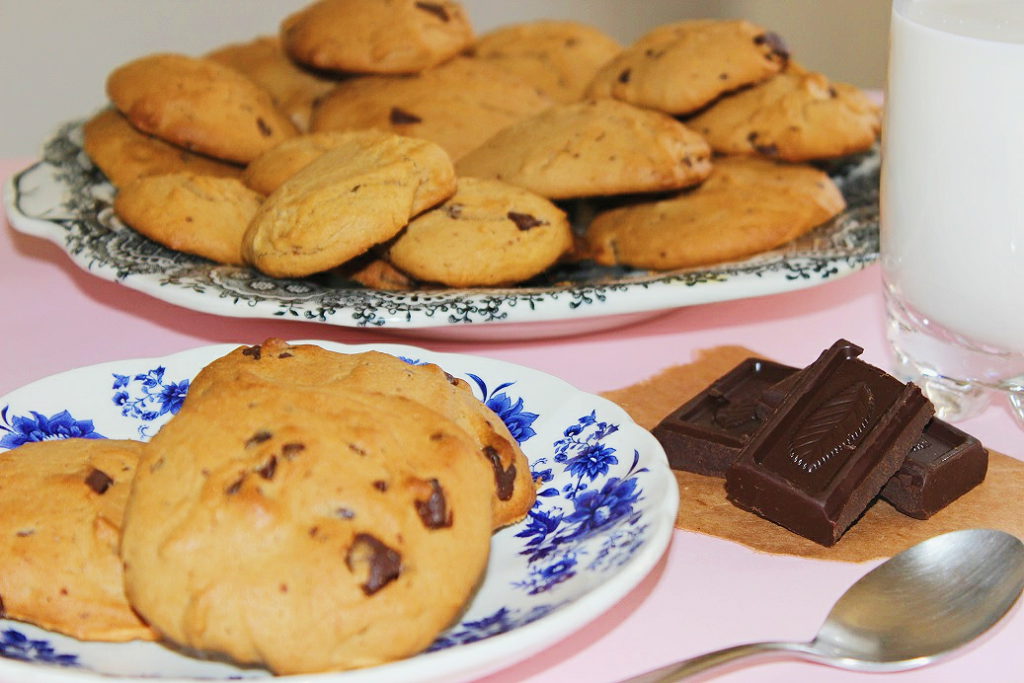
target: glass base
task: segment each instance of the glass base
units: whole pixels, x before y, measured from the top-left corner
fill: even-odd
[[[986,408],[994,398],[1007,399],[1020,426],[1024,428],[1024,354],[1013,353],[981,345],[938,325],[902,301],[887,289],[885,298],[888,315],[888,339],[894,351],[897,365],[895,374],[905,381],[914,382],[934,404],[938,418],[953,422],[973,417]]]

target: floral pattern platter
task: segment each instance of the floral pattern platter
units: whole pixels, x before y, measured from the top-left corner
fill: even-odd
[[[425,653],[403,661],[360,671],[288,677],[295,681],[361,683],[384,681],[452,681],[485,674],[553,644],[616,604],[652,570],[669,543],[678,504],[678,491],[659,443],[613,402],[577,390],[559,379],[521,366],[473,356],[437,353],[411,346],[385,344],[354,346],[322,341],[308,341],[346,354],[372,349],[390,353],[410,363],[433,362],[471,385],[475,394],[501,416],[529,458],[534,475],[540,482],[538,501],[526,520],[495,533],[486,579],[460,622],[441,635]],[[117,361],[74,370],[39,380],[0,398],[0,449],[14,448],[26,442],[70,437],[147,439],[179,410],[192,377],[207,363],[233,349],[233,345],[215,345],[158,358]],[[88,643],[11,620],[0,619],[0,680],[61,682],[110,680],[131,681],[261,678],[268,672],[191,658],[154,643]]]
[[[500,339],[557,336],[613,327],[679,307],[798,290],[832,281],[874,262],[878,256],[878,189],[879,157],[876,150],[829,170],[847,199],[848,209],[835,219],[782,248],[741,261],[709,267],[661,273],[584,265],[568,265],[518,287],[458,290],[450,289],[392,292],[368,289],[329,274],[302,279],[273,279],[246,267],[225,266],[164,248],[121,224],[110,207],[114,189],[81,150],[81,124],[71,122],[60,129],[45,145],[42,160],[12,178],[4,189],[10,222],[19,231],[49,239],[65,250],[76,264],[94,274],[183,307],[224,316],[293,319],[349,327],[366,327],[423,336],[475,339]]]

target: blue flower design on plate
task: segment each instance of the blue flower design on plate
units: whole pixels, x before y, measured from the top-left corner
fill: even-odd
[[[113,373],[114,381],[112,387],[115,393],[112,398],[113,403],[120,408],[123,416],[140,420],[144,423],[138,427],[139,437],[145,437],[151,425],[147,424],[166,414],[176,414],[181,408],[190,384],[190,380],[172,381],[165,381],[166,367],[159,366],[142,373],[127,375]]]
[[[600,572],[624,563],[639,545],[646,525],[639,524],[640,515],[634,510],[642,495],[635,476],[648,470],[638,466],[640,454],[634,449],[632,465],[624,477],[609,477],[600,482],[618,462],[615,448],[603,443],[606,438],[619,430],[618,425],[598,419],[595,410],[563,430],[563,437],[553,443],[553,465],[545,458],[536,459],[533,466],[534,478],[544,484],[552,484],[558,478],[568,477],[568,482],[560,487],[550,485],[538,491],[538,501],[529,513],[526,526],[515,535],[528,540],[520,554],[527,556],[530,566],[527,578],[513,585],[532,594],[544,592],[575,575],[582,560],[587,570]],[[600,532],[603,537],[602,545],[595,550],[585,542]],[[560,505],[545,505],[545,499],[562,500],[573,503],[570,512]],[[558,464],[562,468],[558,476],[553,471]]]
[[[0,447],[12,449],[27,443],[58,439],[76,438],[101,439],[106,437],[95,430],[93,420],[77,420],[66,409],[48,417],[38,411],[30,411],[31,416],[17,415],[9,415],[9,405],[0,410],[0,431],[5,432],[0,439]]]
[[[57,665],[66,667],[79,666],[77,654],[58,654],[47,640],[29,638],[19,631],[12,629],[5,629],[0,634],[0,656],[27,662],[34,662]]]
[[[617,594],[634,583],[613,581],[633,559],[648,567],[652,560],[651,549],[662,550],[673,519],[660,501],[668,499],[656,452],[646,445],[650,436],[608,405],[537,374],[516,375],[516,368],[499,362],[440,355],[436,359],[423,349],[387,350],[411,365],[435,363],[466,379],[476,396],[498,414],[524,446],[532,474],[539,482],[538,500],[523,521],[496,534],[491,549],[499,559],[461,621],[434,640],[430,652],[468,645],[492,657],[508,652],[510,640],[500,636],[538,622],[521,634],[530,645],[566,632],[573,620],[548,617],[575,614],[584,595]],[[194,374],[225,349],[191,351],[157,361],[106,366],[54,377],[46,389],[56,397],[76,395],[75,406],[36,405],[37,385],[30,396],[9,395],[0,405],[0,447],[9,448],[29,441],[70,437],[146,439],[181,408]],[[23,660],[42,666],[72,666],[101,676],[124,675],[123,644],[92,644],[78,648],[71,640],[0,620],[0,670],[5,660]],[[235,679],[259,674],[195,660],[152,643],[139,644],[139,659],[129,667],[131,676]],[[440,666],[454,672],[464,665],[456,652],[438,660]],[[96,405],[95,421],[82,419],[82,405]],[[358,352],[362,347],[337,346],[343,351]]]
[[[499,416],[520,444],[535,436],[536,432],[532,427],[539,415],[525,410],[523,398],[518,397],[513,401],[504,390],[514,385],[516,382],[504,382],[495,387],[493,391],[488,391],[486,382],[476,374],[467,373],[480,389],[484,403]]]
[[[482,640],[521,627],[545,616],[557,608],[557,605],[538,605],[527,610],[502,607],[492,614],[480,619],[464,621],[455,628],[442,635],[428,648],[427,652],[445,649],[457,645],[462,645]]]

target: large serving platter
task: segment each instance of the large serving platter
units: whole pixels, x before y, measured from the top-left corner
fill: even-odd
[[[399,662],[358,671],[286,677],[290,680],[326,683],[375,683],[383,681],[456,681],[490,672],[557,643],[617,603],[645,578],[663,555],[673,531],[679,494],[660,444],[614,403],[580,391],[558,379],[529,368],[475,356],[437,353],[405,345],[350,346],[315,340],[326,349],[348,353],[373,349],[390,353],[410,363],[432,362],[472,385],[475,394],[501,416],[526,453],[539,486],[538,500],[527,519],[494,534],[486,579],[459,622],[440,636],[426,653]],[[148,439],[179,410],[192,377],[207,363],[233,349],[233,345],[214,345],[162,357],[125,360],[86,367],[45,378],[0,397],[0,451],[29,442],[68,437]],[[115,643],[84,642],[9,619],[0,619],[0,681],[63,683],[75,681],[173,681],[267,677],[267,672],[189,657],[163,645],[145,642]]]
[[[96,275],[186,308],[222,316],[295,319],[348,327],[366,327],[421,336],[491,339],[557,336],[613,327],[681,307],[798,290],[827,283],[861,269],[878,258],[878,151],[835,165],[830,171],[849,203],[842,215],[786,246],[744,260],[707,267],[659,273],[582,264],[562,266],[534,281],[508,288],[442,289],[396,292],[368,289],[329,273],[302,279],[273,279],[247,267],[226,266],[162,247],[122,224],[110,209],[114,189],[81,150],[81,122],[67,123],[45,145],[42,160],[14,176],[4,189],[9,220],[17,230],[53,241],[79,266]]]

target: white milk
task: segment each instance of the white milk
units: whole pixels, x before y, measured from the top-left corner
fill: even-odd
[[[935,323],[980,343],[1024,354],[1024,0],[894,0],[886,116],[883,132],[882,217],[882,261],[889,292]]]

